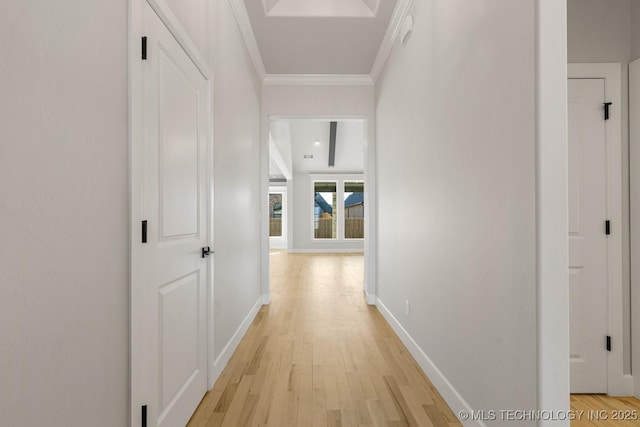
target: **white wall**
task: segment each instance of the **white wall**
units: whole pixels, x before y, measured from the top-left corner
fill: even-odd
[[[215,8],[213,63],[215,85],[214,90],[215,107],[214,112],[215,202],[214,246],[215,250],[214,267],[214,294],[215,356],[219,357],[222,351],[260,297],[260,248],[258,244],[261,238],[260,217],[262,207],[260,166],[261,162],[260,131],[260,85],[248,54],[241,34],[228,1],[211,2]]]
[[[509,0],[434,0],[430,2],[415,1],[411,9],[415,24],[412,38],[404,48],[397,40],[377,86],[378,218],[378,303],[385,316],[424,353],[420,361],[431,368],[435,381],[454,408],[468,406],[477,410],[513,408],[530,409],[537,408],[536,175],[536,66],[535,59],[536,13],[534,0],[513,1]],[[410,315],[405,314],[405,300],[410,301]],[[505,425],[499,421],[487,425]],[[533,421],[518,425],[536,425]]]
[[[640,29],[639,13],[632,14],[632,4],[634,10],[638,9],[637,2],[630,0],[568,0],[567,38],[569,63],[582,62],[614,62],[622,64],[622,105],[617,107],[622,109],[622,202],[623,222],[622,227],[623,249],[623,283],[624,303],[621,309],[623,313],[624,361],[624,373],[631,373],[631,362],[630,341],[631,337],[630,316],[630,292],[629,189],[629,161],[628,66],[632,52],[632,28]]]
[[[294,195],[292,204],[293,234],[293,241],[289,248],[289,252],[362,252],[364,248],[364,239],[345,239],[340,236],[340,231],[338,231],[338,239],[314,239],[312,226],[313,220],[314,193],[312,182],[320,180],[334,181],[338,182],[338,203],[343,203],[337,210],[337,221],[344,224],[343,208],[344,204],[340,187],[344,189],[343,185],[344,181],[364,181],[364,175],[360,174],[345,175],[341,174],[295,174],[293,182]],[[340,225],[337,230],[344,229]]]
[[[126,426],[128,419],[128,273],[127,0],[101,1],[65,0],[61,2],[5,0],[0,20],[0,235],[0,424],[8,426],[85,426]]]
[[[262,90],[262,147],[268,147],[268,134],[272,118],[290,118],[296,116],[300,118],[318,117],[329,118],[363,118],[367,120],[367,131],[365,137],[365,182],[367,186],[365,193],[365,206],[374,211],[376,204],[375,158],[376,160],[375,135],[374,87],[370,85],[335,85],[331,86],[315,85],[270,85],[264,84]],[[375,295],[375,282],[376,254],[367,249],[374,246],[377,236],[375,221],[370,221],[372,215],[365,213],[365,291],[371,296]],[[269,299],[268,240],[263,238],[262,290],[266,302]],[[262,160],[263,180],[262,186],[264,195],[268,190],[268,153],[263,152]],[[288,193],[291,194],[289,206],[297,199],[297,192],[294,188],[301,188],[295,175]],[[266,201],[263,206],[263,236],[268,234],[267,206]],[[289,221],[289,242],[290,248],[297,233],[292,232],[293,221]],[[369,297],[368,302],[373,303],[373,297]]]

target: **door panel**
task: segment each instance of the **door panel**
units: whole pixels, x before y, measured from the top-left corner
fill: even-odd
[[[571,393],[607,393],[607,354],[605,346],[607,331],[607,246],[605,230],[606,210],[606,163],[605,126],[602,107],[604,100],[604,79],[569,79],[569,261]]]
[[[161,371],[164,375],[161,377],[162,403],[161,409],[164,411],[179,393],[181,388],[193,380],[193,375],[198,373],[198,324],[199,290],[200,286],[198,273],[194,273],[171,283],[159,289],[160,321],[159,327]]]
[[[143,247],[144,316],[146,324],[143,346],[146,353],[143,369],[146,382],[144,393],[148,403],[150,425],[169,427],[184,426],[206,392],[207,384],[208,313],[207,308],[209,261],[201,257],[201,248],[208,245],[208,187],[209,165],[207,160],[211,142],[208,120],[210,114],[209,83],[152,9],[145,3],[144,26],[148,44],[147,59],[143,64],[144,106],[144,166],[143,214],[149,225],[148,242]]]
[[[198,127],[199,89],[181,70],[171,57],[171,53],[162,49],[158,51],[159,59],[159,146],[160,214],[161,237],[165,238],[176,236],[194,235],[198,233],[199,211],[198,195],[199,149]]]

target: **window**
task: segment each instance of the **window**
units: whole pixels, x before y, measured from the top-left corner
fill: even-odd
[[[364,238],[364,182],[350,182],[344,181],[344,221],[345,239],[360,239]]]
[[[314,182],[314,238],[319,239],[337,239],[337,182]]]
[[[282,237],[282,194],[278,193],[269,193],[269,236],[274,237]]]

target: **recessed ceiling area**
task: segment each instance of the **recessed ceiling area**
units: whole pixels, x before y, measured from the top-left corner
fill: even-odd
[[[324,0],[320,1],[316,0],[263,0],[264,9],[266,16],[271,17],[334,17],[375,17],[380,0]]]
[[[270,132],[274,144],[270,146],[270,179],[279,178],[283,175],[278,166],[280,162],[274,161],[274,154],[278,155],[287,161],[290,154],[291,174],[329,174],[364,173],[365,120],[342,120],[336,121],[336,129],[334,143],[334,166],[330,166],[331,136],[331,120],[292,119],[290,120],[272,120]],[[278,153],[274,153],[273,146],[275,146]]]
[[[398,0],[244,0],[251,25],[267,74],[369,74],[392,16]]]

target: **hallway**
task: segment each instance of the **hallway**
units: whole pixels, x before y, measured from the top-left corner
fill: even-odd
[[[272,302],[262,308],[214,387],[205,397],[189,423],[190,426],[434,426],[440,427],[461,425],[375,307],[366,305],[362,292],[363,260],[362,255],[295,255],[280,252],[271,254]]]

